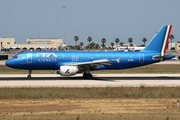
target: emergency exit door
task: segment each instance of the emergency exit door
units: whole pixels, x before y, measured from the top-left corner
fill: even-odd
[[[139,53],[139,63],[144,63],[144,54],[143,53]]]

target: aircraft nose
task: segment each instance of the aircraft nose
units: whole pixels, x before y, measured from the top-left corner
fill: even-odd
[[[10,67],[14,64],[10,61],[12,60],[7,60],[5,63],[6,66]]]

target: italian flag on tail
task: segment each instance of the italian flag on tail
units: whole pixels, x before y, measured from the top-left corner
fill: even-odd
[[[166,29],[164,35],[161,47],[160,56],[165,56],[166,55],[166,51],[167,47],[170,34],[172,26],[173,25],[166,25]],[[165,57],[164,57],[159,61],[164,61]]]

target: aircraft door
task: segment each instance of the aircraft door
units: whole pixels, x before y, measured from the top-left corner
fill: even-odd
[[[27,53],[27,63],[32,63],[32,53]]]
[[[72,61],[75,61],[75,57],[73,55],[72,57]]]
[[[139,63],[144,63],[144,54],[143,53],[139,53]]]
[[[76,57],[76,61],[79,61],[79,57],[77,55]]]

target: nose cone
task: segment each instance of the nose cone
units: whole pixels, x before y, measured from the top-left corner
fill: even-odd
[[[11,60],[7,60],[5,63],[6,66],[11,67],[12,67],[13,64]]]

